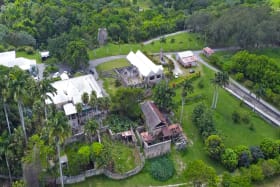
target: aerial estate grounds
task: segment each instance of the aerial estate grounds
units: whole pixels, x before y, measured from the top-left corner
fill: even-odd
[[[226,169],[219,163],[210,159],[205,150],[205,146],[203,140],[199,134],[197,128],[193,123],[191,119],[193,109],[200,103],[204,103],[209,109],[211,105],[214,88],[210,80],[214,78],[214,72],[201,65],[197,68],[202,76],[193,82],[194,88],[194,92],[187,97],[185,105],[182,126],[184,131],[188,138],[192,141],[192,145],[187,146],[187,151],[179,152],[173,149],[169,156],[175,164],[176,174],[166,182],[160,182],[153,179],[149,174],[150,161],[147,161],[143,170],[137,175],[127,179],[119,181],[111,180],[103,176],[93,177],[81,183],[69,186],[140,186],[157,185],[181,183],[187,182],[187,180],[183,172],[189,162],[198,159],[202,160],[211,166],[214,167],[218,174],[222,174]],[[222,138],[226,147],[234,148],[239,145],[251,146],[259,144],[265,137],[269,137],[275,139],[279,138],[279,129],[265,121],[239,100],[234,97],[224,90],[224,89],[219,88],[219,98],[216,110],[212,110],[214,122],[217,132]],[[175,86],[176,94],[174,98],[177,104],[177,109],[175,112],[175,119],[179,120],[181,108],[180,109],[181,97],[181,86]],[[232,121],[232,112],[237,111],[246,115],[250,122],[248,123],[241,122],[237,124]],[[98,70],[109,70],[108,65],[110,64],[111,69],[116,67],[125,66],[125,60],[124,60],[105,63],[97,67]],[[173,79],[170,84],[177,83],[179,79]]]

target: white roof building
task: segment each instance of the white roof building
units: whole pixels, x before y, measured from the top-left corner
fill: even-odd
[[[131,51],[126,58],[132,65],[136,66],[140,74],[145,77],[153,76],[159,74],[163,74],[163,66],[161,65],[156,65],[140,51],[139,50],[135,53]]]
[[[16,58],[16,52],[14,51],[8,51],[10,52],[6,52],[0,53],[0,65],[2,65],[8,67],[12,67],[17,66],[23,70],[27,70],[29,71],[33,70],[31,69],[36,66],[36,60],[32,60],[22,57]]]
[[[49,53],[49,51],[44,51],[40,52],[41,59],[42,58],[46,58],[50,56]]]
[[[46,100],[46,103],[49,104],[53,102],[55,105],[59,105],[61,106],[63,105],[66,115],[75,112],[73,108],[78,103],[82,103],[81,97],[83,93],[87,92],[90,95],[94,90],[96,93],[97,97],[103,97],[102,91],[97,82],[91,74],[87,75],[86,75],[69,79],[65,80],[57,81],[51,84],[56,90],[57,93],[53,95],[51,93],[47,93],[52,99],[52,101],[49,99]],[[73,105],[74,106],[70,106],[69,103]]]

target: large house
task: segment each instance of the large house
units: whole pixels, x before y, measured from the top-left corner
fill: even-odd
[[[34,73],[32,72],[36,71],[36,60],[32,60],[22,57],[20,57],[16,58],[16,52],[14,51],[10,51],[8,52],[4,52],[0,53],[0,65],[2,65],[8,67],[12,67],[17,66],[21,69],[25,71],[29,71],[30,73]]]
[[[147,84],[154,84],[158,82],[162,79],[164,75],[163,70],[163,66],[161,65],[156,65],[147,57],[140,51],[139,50],[135,53],[131,51],[127,56],[127,59],[132,65],[136,67],[139,73],[140,78]]]
[[[178,52],[176,55],[176,60],[184,67],[188,67],[197,66],[197,58],[192,51],[185,51],[183,52]]]
[[[51,103],[55,104],[57,108],[63,109],[65,114],[68,118],[70,123],[73,128],[78,128],[80,120],[86,120],[84,119],[88,117],[88,115],[94,115],[89,109],[87,106],[83,106],[83,110],[87,110],[87,112],[84,112],[84,116],[78,116],[78,112],[77,111],[76,106],[78,103],[82,103],[82,99],[81,98],[83,94],[83,93],[87,92],[90,96],[93,90],[96,94],[97,98],[102,97],[103,97],[103,93],[97,82],[94,78],[93,75],[89,74],[90,75],[86,75],[69,79],[57,81],[51,84],[56,90],[56,94],[46,93],[49,95],[51,99],[47,99],[46,102],[47,104],[51,104]]]

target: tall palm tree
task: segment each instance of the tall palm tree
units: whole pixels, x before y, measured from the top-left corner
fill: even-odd
[[[5,158],[5,160],[9,176],[10,184],[12,184],[12,180],[10,167],[8,159],[8,156],[10,152],[8,150],[9,139],[6,133],[4,132],[0,137],[0,161],[4,156]]]
[[[59,169],[60,175],[61,185],[64,186],[62,168],[60,158],[60,145],[64,143],[64,142],[71,134],[71,128],[69,124],[67,119],[62,112],[57,112],[51,119],[47,121],[47,126],[49,134],[49,141],[56,144],[58,157],[59,161]]]
[[[227,72],[219,72],[215,73],[215,78],[210,81],[214,84],[214,93],[213,97],[212,104],[211,108],[214,109],[216,108],[218,100],[218,89],[219,87],[223,87],[227,85],[228,85],[229,81],[229,77]]]
[[[90,98],[89,105],[92,107],[90,108],[95,108],[96,113],[97,111],[97,95],[95,91],[92,91],[91,96],[90,94]]]
[[[76,107],[78,119],[79,123],[80,123],[81,118],[80,120],[81,116],[80,118],[83,108],[81,103],[80,103],[76,104],[75,108]]]
[[[3,80],[0,82],[2,83],[1,86],[1,97],[3,105],[4,112],[7,125],[8,129],[9,135],[11,135],[11,131],[9,119],[8,115],[7,104],[7,100],[9,97],[9,79],[7,75],[4,75]]]
[[[87,109],[89,102],[89,94],[86,92],[84,92],[81,97],[83,103],[86,107],[85,106],[86,110],[86,112],[88,108]],[[86,113],[86,119],[88,119],[88,113],[87,111]]]
[[[50,94],[54,96],[57,93],[55,88],[50,84],[50,80],[48,79],[44,79],[40,81],[38,81],[38,88],[41,100],[44,105],[44,111],[45,119],[47,120],[48,113],[47,108],[46,100],[48,99],[52,101],[52,96],[51,98]]]
[[[182,105],[180,119],[180,123],[182,123],[183,109],[184,109],[185,99],[186,98],[188,94],[193,92],[194,88],[191,81],[190,80],[186,80],[183,84],[181,96]]]
[[[90,142],[92,142],[92,135],[95,134],[96,130],[97,130],[99,125],[97,121],[95,120],[90,120],[85,124],[85,128],[84,130],[85,134],[89,136],[90,138]]]
[[[11,80],[11,87],[14,98],[15,101],[17,102],[20,119],[24,135],[25,143],[27,143],[27,137],[25,125],[24,119],[23,108],[23,97],[25,96],[26,92],[25,88],[27,79],[28,79],[28,75],[24,72],[18,68],[13,68],[9,75]]]

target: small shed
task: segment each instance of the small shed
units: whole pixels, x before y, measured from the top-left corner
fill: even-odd
[[[203,48],[203,54],[207,56],[207,57],[211,56],[214,52],[214,50],[208,47],[204,47],[206,48]]]

